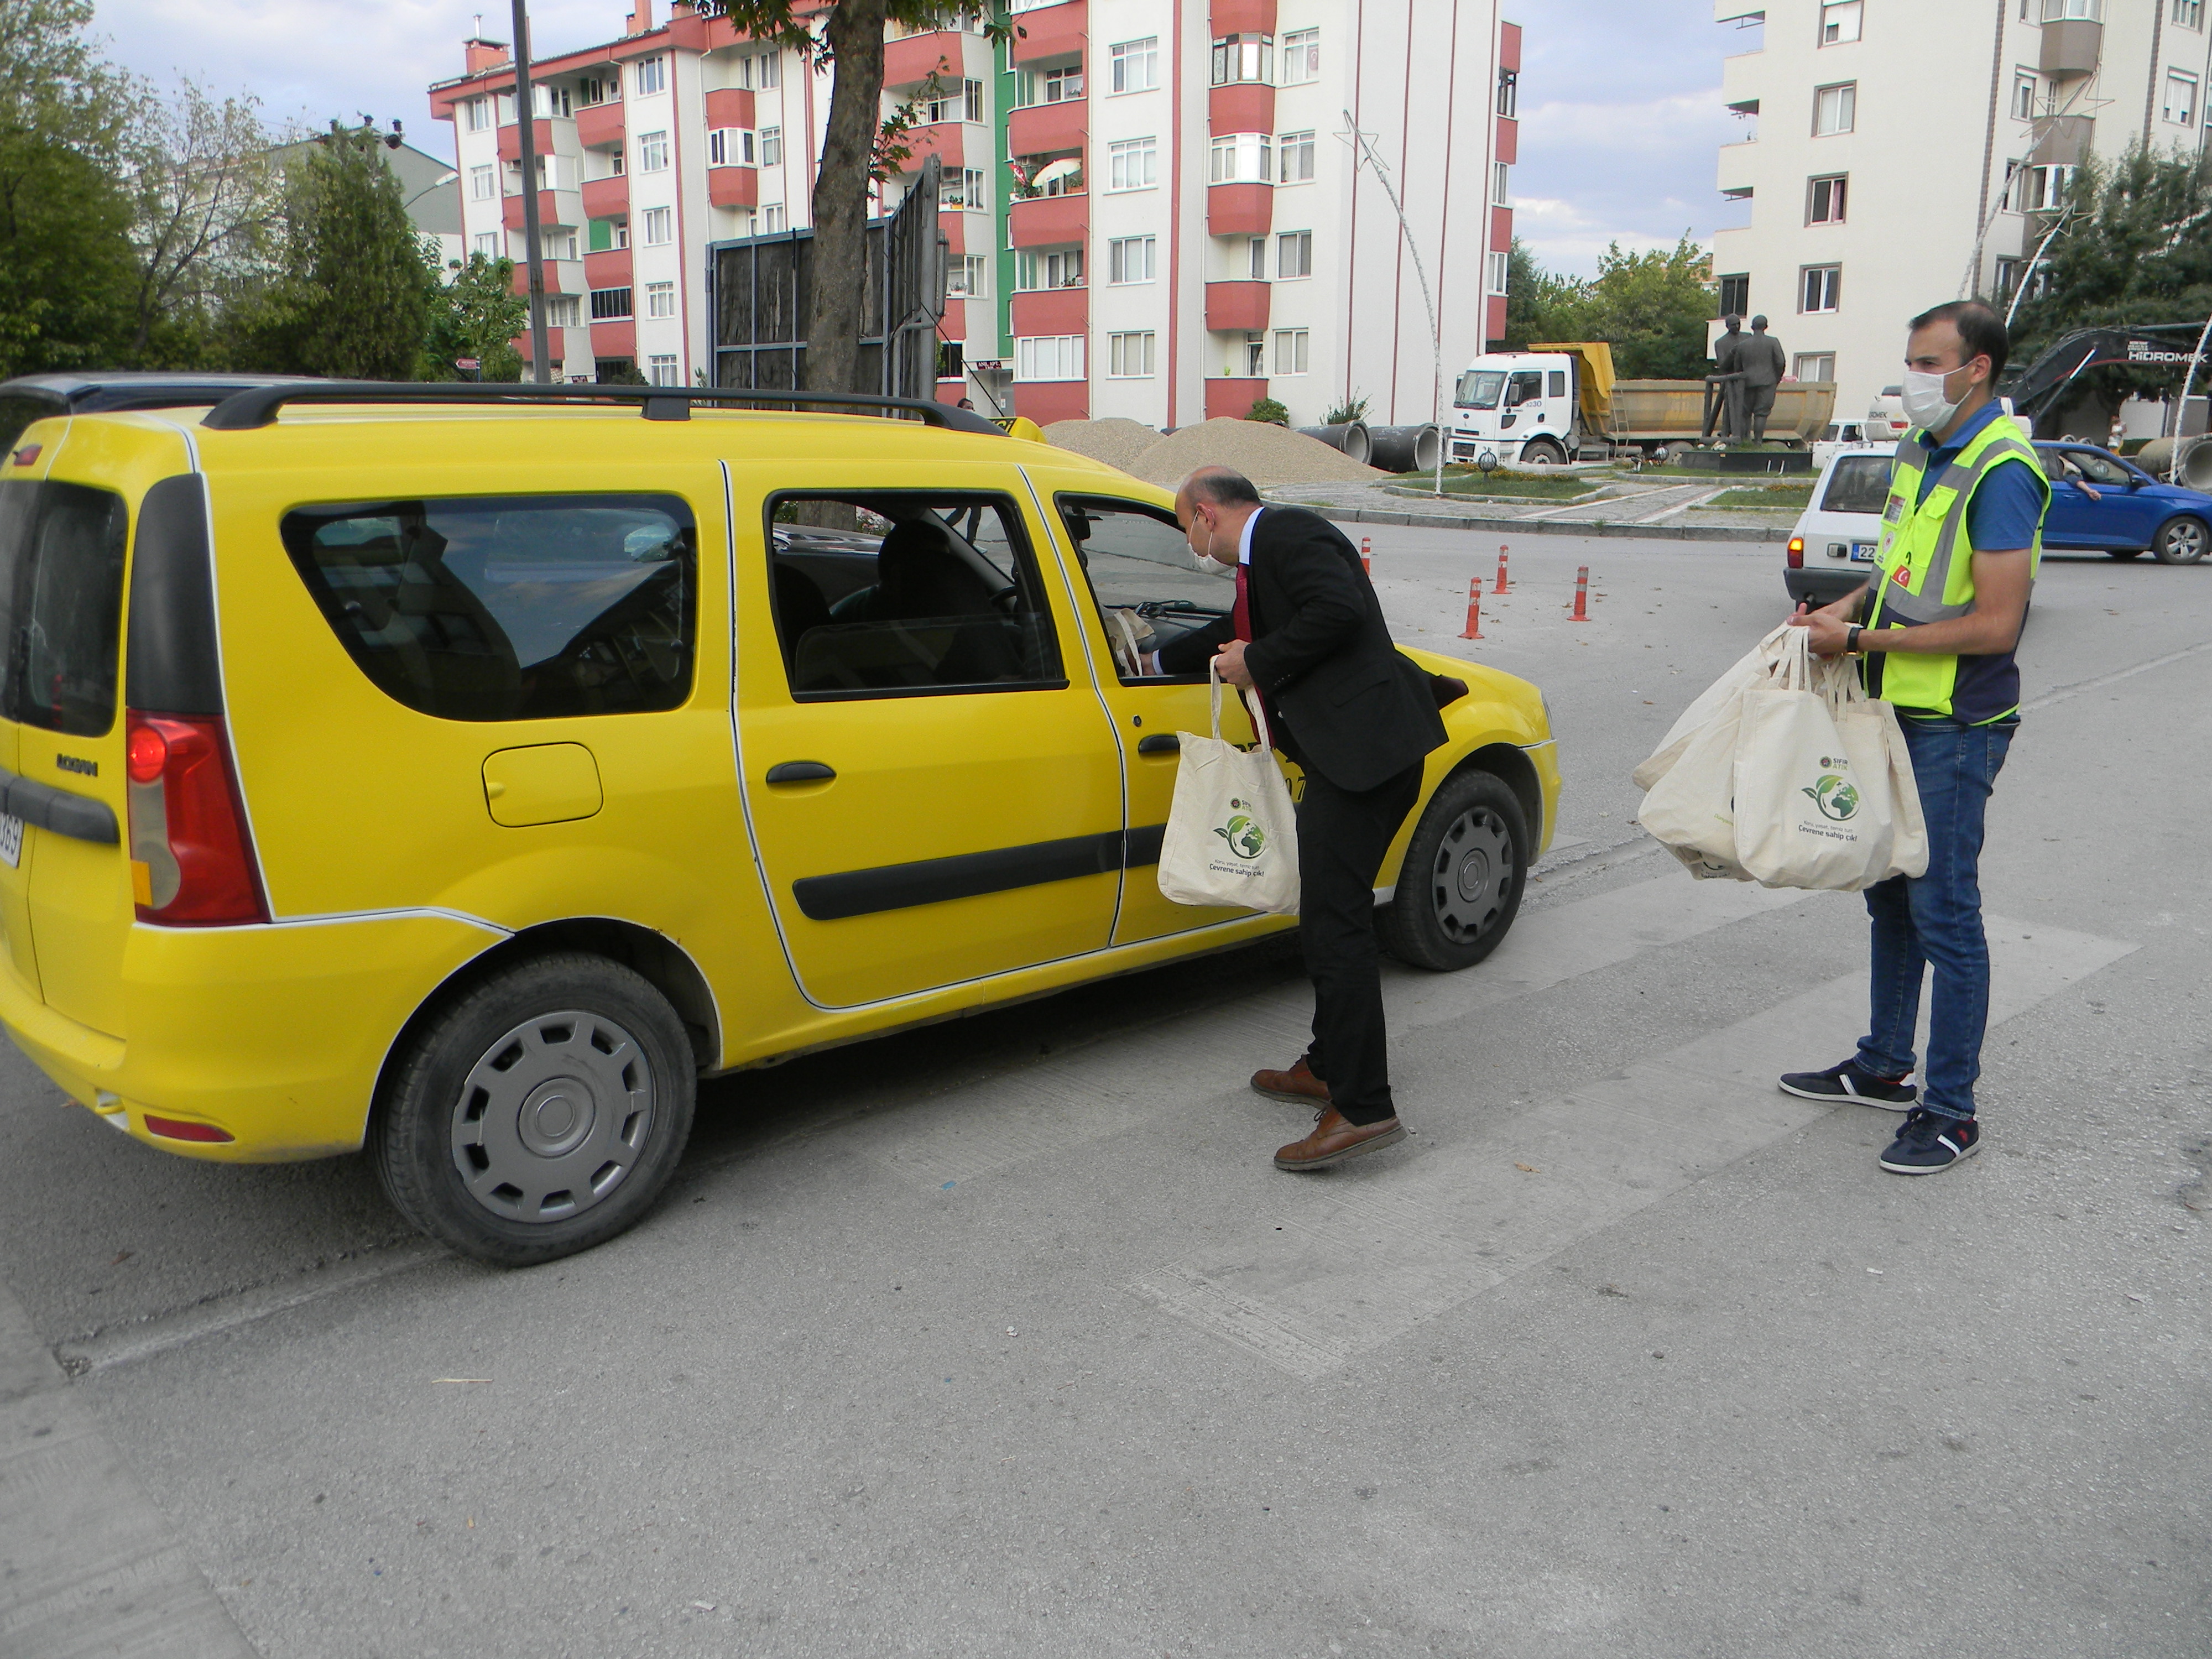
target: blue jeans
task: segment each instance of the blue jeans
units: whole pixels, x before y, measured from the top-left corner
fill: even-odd
[[[1914,1040],[1924,969],[1934,965],[1934,992],[1920,1103],[1932,1112],[1954,1119],[1971,1118],[1988,1012],[1990,972],[1978,877],[1987,802],[2017,724],[1969,727],[1946,720],[1902,720],[1929,842],[1929,868],[1921,878],[1895,877],[1865,890],[1872,926],[1871,1031],[1859,1044],[1858,1064],[1883,1079],[1899,1079],[1915,1069]]]

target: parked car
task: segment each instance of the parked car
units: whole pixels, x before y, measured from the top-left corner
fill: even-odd
[[[298,1159],[368,1148],[389,1197],[422,1230],[487,1262],[548,1261],[620,1233],[650,1208],[684,1149],[698,1079],[1232,945],[1294,924],[1290,918],[1169,903],[1154,874],[1184,732],[1209,729],[1207,684],[1119,672],[1139,653],[1224,613],[1230,585],[1192,568],[1166,491],[937,404],[899,405],[928,423],[842,414],[725,410],[706,389],[325,385],[251,386],[180,408],[30,416],[0,465],[0,1021],[60,1088],[119,1132],[170,1152],[234,1162]],[[1537,688],[1475,663],[1407,653],[1468,681],[1377,890],[1381,935],[1395,955],[1433,969],[1479,962],[1511,927],[1528,868],[1553,836],[1559,778]],[[3,406],[53,401],[21,382],[0,386]]]
[[[2036,446],[2051,483],[2051,497],[2042,530],[2045,549],[2102,550],[2120,560],[2132,558],[2148,550],[2161,563],[2181,564],[2201,561],[2212,546],[2212,495],[2166,482],[2100,447],[2068,441],[2039,441]]]
[[[1785,586],[1791,600],[1824,606],[1863,585],[1874,567],[1882,507],[1886,501],[1895,450],[1893,442],[1839,449],[1831,454],[1817,473],[1810,501],[1794,527],[1785,550]]]

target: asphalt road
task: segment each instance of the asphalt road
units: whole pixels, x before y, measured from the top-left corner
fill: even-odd
[[[1374,530],[1376,577],[1400,636],[1526,674],[1547,691],[1568,789],[1559,840],[1504,949],[1466,975],[1391,975],[1395,1077],[1413,1141],[1324,1176],[1284,1176],[1267,1158],[1307,1118],[1245,1090],[1248,1072],[1294,1056],[1308,1001],[1282,942],[712,1085],[689,1160],[661,1212],[628,1237],[551,1268],[501,1275],[410,1242],[358,1160],[239,1170],[169,1160],[113,1134],[10,1052],[0,1056],[0,1269],[23,1311],[19,1346],[53,1350],[75,1376],[35,1397],[111,1460],[102,1478],[263,1656],[942,1655],[2057,1656],[2200,1656],[2212,1643],[2207,1209],[2212,1209],[2212,885],[2202,871],[2212,812],[2212,568],[2051,557],[2023,649],[2031,708],[1993,802],[1984,884],[1999,971],[1983,1091],[1987,1152],[1933,1181],[1885,1176],[1873,1164],[1894,1119],[1779,1097],[1772,1073],[1843,1058],[1862,1018],[1865,923],[1856,899],[1692,883],[1636,831],[1630,771],[1689,699],[1782,612],[1775,549],[1533,537],[1511,547],[1512,592],[1483,598],[1484,641],[1460,642],[1468,577],[1495,571],[1497,542],[1465,532]],[[153,1622],[136,1651],[214,1651],[196,1636]],[[1589,563],[1593,620],[1568,620],[1576,566]]]

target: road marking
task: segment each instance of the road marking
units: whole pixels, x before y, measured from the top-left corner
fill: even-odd
[[[2192,645],[2124,669],[2051,690],[2021,705],[2023,713],[2033,712],[2081,695],[2179,661],[2212,648],[2212,641]]]
[[[1714,500],[1725,492],[1727,486],[1692,495],[1654,514],[1630,521],[1638,524],[1653,524]]]
[[[1360,1164],[1285,1188],[1283,1209],[1210,1246],[1208,1268],[1177,1263],[1127,1285],[1128,1293],[1297,1377],[1310,1381],[1834,1110],[1868,1110],[1798,1100],[1774,1088],[1778,1073],[1847,1052],[1859,1033],[1867,985],[1863,971],[1838,979],[1592,1084],[1515,1113],[1474,1107],[1458,1120],[1437,1113],[1415,1158]],[[1992,1028],[2129,953],[2136,945],[1993,916],[1987,921],[1993,961]]]

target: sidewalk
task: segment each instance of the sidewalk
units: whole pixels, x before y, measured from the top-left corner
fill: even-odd
[[[1279,486],[1263,492],[1270,500],[1307,507],[1332,520],[1492,532],[1711,541],[1778,543],[1787,539],[1797,513],[1708,507],[1705,505],[1736,484],[1729,482],[1621,479],[1601,499],[1568,504],[1537,500],[1525,503],[1433,496],[1419,491],[1418,479],[1409,477],[1391,485],[1377,483]]]

